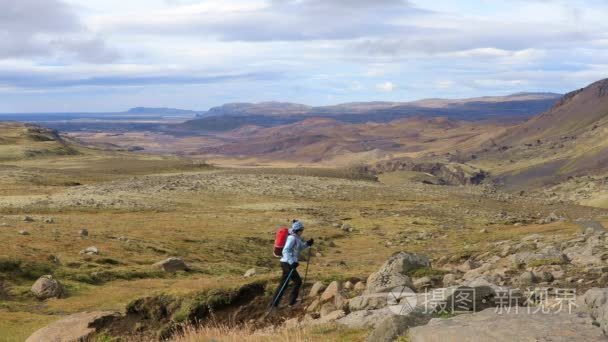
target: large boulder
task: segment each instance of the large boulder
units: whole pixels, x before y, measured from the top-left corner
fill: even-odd
[[[386,317],[376,325],[375,329],[368,335],[366,342],[392,342],[399,336],[405,333],[407,330],[417,326],[427,324],[431,319],[430,315],[418,311],[414,311],[404,315],[391,315]]]
[[[173,273],[182,270],[187,270],[188,268],[183,259],[174,257],[170,257],[153,265],[154,266],[161,269],[166,272],[170,272]]]
[[[351,328],[374,328],[387,317],[394,315],[390,309],[385,307],[381,309],[375,310],[365,310],[353,311],[344,317],[335,322],[339,324]]]
[[[105,325],[110,321],[121,316],[116,312],[104,312],[98,311],[96,312],[84,312],[70,315],[34,332],[25,342],[39,342],[43,341],[56,342],[65,342],[88,341],[92,338],[96,331]]]
[[[427,268],[431,266],[429,259],[425,256],[403,252],[399,252],[390,257],[380,268],[377,272],[371,274],[368,278],[365,292],[369,294],[386,292],[390,292],[394,288],[402,286],[413,288],[413,285],[410,278],[406,274],[409,272],[419,268]]]
[[[325,290],[322,294],[320,298],[321,302],[324,303],[329,301],[334,300],[339,293],[342,288],[341,282],[337,281],[333,281]]]
[[[419,295],[418,300],[418,306],[425,307],[425,311],[441,313],[446,313],[480,311],[489,307],[511,305],[517,305],[518,299],[522,294],[514,290],[496,285],[481,277],[476,279],[465,281],[460,285],[443,288],[435,289]]]
[[[43,300],[50,298],[57,298],[61,297],[63,293],[63,289],[61,284],[51,275],[44,275],[39,278],[33,285],[31,288],[31,291],[38,299]]]
[[[593,326],[590,317],[583,315],[570,314],[566,312],[545,314],[540,313],[534,314],[528,314],[526,310],[497,312],[496,309],[491,308],[477,313],[460,315],[447,319],[432,319],[426,326],[420,326],[410,329],[408,333],[408,341],[415,342],[440,342],[451,341],[466,342],[489,341],[503,342],[522,341],[546,341],[563,342],[570,341],[574,342],[579,341],[593,342],[598,341],[606,341],[606,337],[602,333],[601,329]]]
[[[593,288],[589,290],[582,296],[578,298],[578,303],[579,309],[587,311],[590,315],[601,327],[605,335],[608,334],[608,288]]]

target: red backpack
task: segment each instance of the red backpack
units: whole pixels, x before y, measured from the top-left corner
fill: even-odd
[[[286,243],[287,238],[289,234],[289,231],[287,227],[280,227],[276,232],[275,234],[274,251],[273,253],[275,257],[282,257],[282,251]]]

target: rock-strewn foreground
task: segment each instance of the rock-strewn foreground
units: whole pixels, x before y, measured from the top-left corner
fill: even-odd
[[[503,342],[520,341],[550,341],[554,342],[577,341],[604,341],[608,340],[601,330],[592,324],[592,320],[587,314],[579,313],[527,314],[525,310],[517,313],[513,310],[498,315],[494,309],[488,309],[474,314],[464,314],[450,319],[434,319],[424,326],[412,328],[408,335],[411,342],[466,342],[489,341]]]

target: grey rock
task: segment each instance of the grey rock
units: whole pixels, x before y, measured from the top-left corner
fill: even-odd
[[[97,332],[97,328],[104,323],[120,317],[119,312],[105,312],[97,311],[95,312],[83,312],[67,316],[59,320],[54,322],[49,325],[34,332],[25,342],[55,341],[87,341],[92,340],[93,336]]]
[[[93,246],[89,247],[88,247],[85,249],[80,251],[80,254],[93,255],[98,255],[99,253],[99,251],[97,247]]]
[[[309,295],[311,297],[315,297],[321,294],[326,288],[326,287],[322,282],[318,281],[319,282],[314,283],[310,290]]]
[[[335,299],[335,298],[339,293],[342,288],[342,284],[338,281],[333,281],[324,291],[321,295],[320,299],[322,303],[324,303]]]
[[[247,270],[244,275],[245,278],[247,278],[255,276],[257,273],[255,268],[250,268],[252,269]]]
[[[349,311],[372,310],[383,308],[387,306],[387,293],[378,293],[376,294],[368,294],[351,298],[348,302]]]
[[[377,324],[375,328],[366,339],[366,342],[389,342],[393,341],[398,337],[403,334],[409,329],[426,324],[431,320],[431,316],[417,311],[415,311],[405,315],[392,315],[385,318],[381,322]]]
[[[58,298],[62,296],[63,292],[63,288],[61,284],[51,275],[44,275],[39,278],[31,287],[31,292],[40,300],[44,300],[50,298]]]
[[[589,316],[578,314],[571,314],[567,312],[546,314],[528,314],[525,310],[521,310],[517,313],[513,310],[502,312],[498,312],[492,308],[477,313],[460,315],[449,319],[433,319],[425,326],[421,326],[410,329],[407,336],[411,342],[438,342],[451,341],[466,342],[489,341],[503,342],[522,341],[541,341],[564,342],[586,341],[591,342],[607,340],[599,328],[593,326]]]
[[[336,323],[350,328],[374,328],[386,318],[386,317],[394,315],[390,309],[385,307],[381,309],[375,310],[366,310],[352,311],[344,317],[336,321]]]
[[[399,252],[390,257],[380,268],[378,271],[370,275],[367,280],[367,287],[365,292],[369,294],[374,293],[388,292],[395,287],[401,286],[414,287],[410,279],[406,274],[408,271],[431,266],[429,259],[425,256],[403,252]]]
[[[356,283],[354,287],[354,290],[358,291],[362,291],[366,289],[366,284],[364,282],[360,281]]]
[[[453,286],[458,284],[456,275],[449,273],[447,274],[445,274],[443,278],[443,285],[444,287],[448,287]]]
[[[182,270],[187,270],[188,268],[184,261],[181,258],[171,257],[164,260],[154,264],[153,266],[157,267],[166,272],[174,273],[175,272]]]
[[[525,271],[518,277],[517,281],[520,286],[528,286],[534,284],[538,282],[538,279],[536,275],[531,271]]]
[[[431,278],[427,276],[419,278],[418,278],[414,280],[413,284],[416,290],[419,292],[432,287],[433,283]]]
[[[577,299],[579,308],[589,313],[592,318],[599,324],[604,334],[608,334],[608,288],[593,288],[588,290],[585,294]]]

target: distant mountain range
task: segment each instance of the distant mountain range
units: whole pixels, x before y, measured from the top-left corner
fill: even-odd
[[[184,123],[181,127],[186,130],[221,131],[231,130],[247,125],[252,125],[268,127],[294,123],[312,117],[331,118],[338,121],[349,123],[386,122],[411,117],[445,117],[451,119],[473,121],[501,118],[527,118],[545,111],[551,107],[563,95],[551,93],[519,93],[514,95],[451,100],[447,99],[428,99],[411,102],[366,102],[348,103],[330,106],[312,107],[300,104],[277,102],[247,103],[232,103],[212,108],[208,111],[199,115],[199,118]]]

